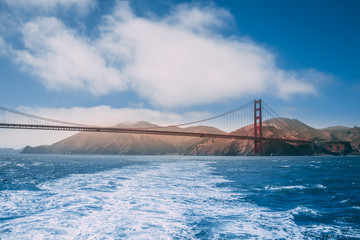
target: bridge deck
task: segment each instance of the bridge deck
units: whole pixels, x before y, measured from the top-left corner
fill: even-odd
[[[228,133],[230,134],[219,134],[209,133],[178,131],[168,131],[147,129],[125,128],[116,128],[98,127],[76,126],[68,126],[46,125],[17,124],[8,124],[0,123],[0,128],[17,129],[47,130],[66,131],[96,132],[111,133],[119,133],[142,134],[160,135],[179,136],[199,137],[206,138],[220,138],[231,139],[248,140],[252,140],[259,139],[258,137],[248,136],[244,136]],[[308,140],[293,139],[273,138],[261,137],[261,140],[265,141],[267,140],[284,142],[293,143],[298,143],[309,144],[312,142]]]

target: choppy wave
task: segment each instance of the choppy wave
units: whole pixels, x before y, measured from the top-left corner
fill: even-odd
[[[294,209],[290,210],[289,212],[294,215],[298,215],[302,214],[309,215],[318,216],[319,214],[316,210],[303,206],[299,206]]]

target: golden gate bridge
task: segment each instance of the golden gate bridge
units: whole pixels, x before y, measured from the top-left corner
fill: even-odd
[[[254,142],[254,155],[262,155],[263,141],[271,141],[284,142],[298,144],[311,144],[312,141],[303,135],[300,130],[289,124],[285,121],[277,114],[262,100],[254,100],[242,106],[227,112],[204,119],[190,122],[166,126],[157,126],[140,128],[124,127],[107,127],[88,125],[58,120],[34,115],[18,111],[3,107],[0,107],[0,128],[15,129],[49,130],[56,131],[96,132],[103,133],[119,133],[142,134],[160,135],[181,136],[208,138],[222,138],[244,140],[250,140]],[[213,127],[222,130],[215,133],[207,131],[197,132],[199,131],[190,131],[188,127],[200,125],[203,126]],[[290,134],[284,136],[275,136],[271,129],[275,129],[285,131]]]

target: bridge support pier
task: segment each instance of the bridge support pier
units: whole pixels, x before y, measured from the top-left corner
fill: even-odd
[[[262,150],[263,148],[262,143],[263,145],[262,138],[262,111],[261,100],[254,100],[254,155],[262,155]]]

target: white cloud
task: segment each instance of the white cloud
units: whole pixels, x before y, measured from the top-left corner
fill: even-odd
[[[21,8],[25,10],[29,10],[29,8],[33,8],[41,10],[50,11],[52,11],[59,7],[68,8],[74,6],[78,8],[82,11],[88,9],[86,8],[91,7],[95,5],[95,2],[92,0],[5,0],[5,1],[9,6],[17,8]]]
[[[238,38],[226,38],[216,33],[216,29],[225,26],[231,15],[223,9],[190,7],[189,5],[183,5],[166,18],[158,20],[143,19],[128,13],[131,9],[125,5],[120,5],[113,17],[109,15],[107,25],[103,27],[103,33],[98,45],[112,59],[128,63],[123,69],[132,81],[132,88],[156,106],[170,107],[185,106],[215,102],[227,99],[234,99],[248,95],[262,94],[265,90],[272,91],[276,95],[286,98],[295,93],[307,94],[315,92],[314,86],[297,77],[297,73],[284,71],[276,66],[274,55],[265,49],[246,39]],[[123,49],[125,45],[127,52]]]
[[[225,37],[218,32],[230,22],[232,17],[228,11],[212,6],[205,7],[188,5],[181,5],[164,18],[150,19],[137,17],[127,3],[120,3],[111,15],[106,16],[99,27],[100,37],[93,39],[78,35],[76,31],[68,28],[56,18],[39,18],[26,24],[22,30],[26,47],[24,51],[17,51],[17,60],[27,70],[40,77],[45,85],[54,89],[70,88],[88,91],[95,95],[105,94],[115,91],[132,90],[155,106],[168,108],[185,107],[239,98],[250,95],[260,95],[268,93],[287,99],[294,94],[312,94],[317,93],[311,79],[302,79],[301,72],[281,70],[276,64],[276,58],[270,51],[245,38]]]
[[[52,89],[71,88],[75,88],[86,89],[95,95],[108,93],[113,87],[117,90],[122,90],[126,89],[125,79],[117,69],[108,65],[95,47],[91,46],[86,38],[77,35],[72,31],[68,29],[58,20],[54,18],[40,18],[32,22],[27,23],[23,29],[23,33],[27,50],[21,51],[16,51],[17,61],[27,68],[31,72],[41,78],[46,86]]]
[[[310,93],[312,94],[316,94],[316,91],[314,87],[315,83],[321,81],[318,77],[317,79],[318,74],[308,74],[308,71],[291,72],[281,71],[277,71],[274,75],[273,79],[277,89],[275,89],[280,97],[286,99],[290,98],[294,94],[306,94]],[[312,84],[308,83],[313,80]],[[308,77],[304,77],[305,74]]]
[[[227,23],[231,22],[233,19],[232,15],[229,12],[222,8],[217,8],[213,6],[201,6],[195,7],[188,4],[179,4],[175,9],[168,17],[166,17],[163,21],[171,25],[189,30],[191,30],[196,33],[210,33],[214,29],[227,28]]]

